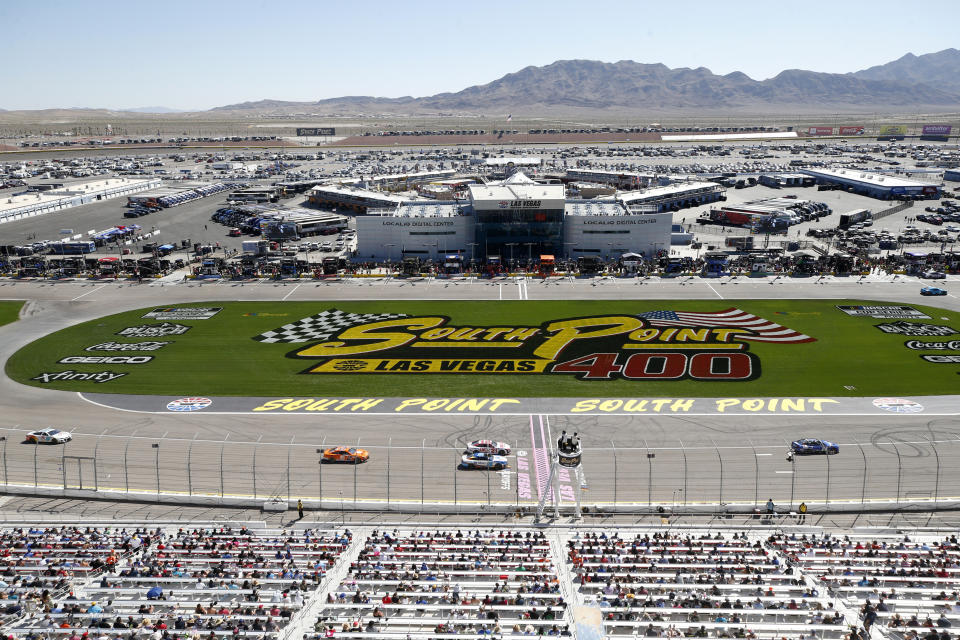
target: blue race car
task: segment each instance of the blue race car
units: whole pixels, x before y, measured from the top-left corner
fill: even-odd
[[[791,442],[791,452],[798,455],[809,455],[822,454],[831,455],[839,453],[839,445],[835,443],[819,439],[803,439]]]
[[[472,452],[462,456],[459,468],[464,469],[485,469],[500,470],[505,469],[509,466],[508,459],[503,456],[495,455],[483,452]]]
[[[920,294],[926,296],[944,296],[948,293],[946,290],[936,287],[922,287]]]

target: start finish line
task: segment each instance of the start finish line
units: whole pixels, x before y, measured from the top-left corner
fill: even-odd
[[[959,407],[954,396],[925,396],[912,399],[895,397],[879,398],[815,397],[715,398],[374,398],[318,397],[256,398],[244,397],[182,398],[155,396],[112,394],[80,394],[86,401],[119,410],[152,413],[211,413],[222,414],[241,413],[282,415],[299,414],[356,414],[379,415],[411,414],[426,415],[450,414],[469,415],[518,414],[583,415],[887,415],[893,414],[956,415]]]

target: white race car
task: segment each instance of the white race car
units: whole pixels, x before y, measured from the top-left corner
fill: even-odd
[[[27,442],[38,444],[62,444],[71,441],[72,437],[71,433],[52,428],[29,432],[26,437]]]
[[[479,452],[462,455],[460,468],[465,469],[486,469],[499,470],[506,469],[509,465],[506,457]]]
[[[467,444],[466,449],[467,453],[480,452],[488,453],[500,456],[506,456],[510,454],[511,448],[509,444],[485,439],[476,440]]]

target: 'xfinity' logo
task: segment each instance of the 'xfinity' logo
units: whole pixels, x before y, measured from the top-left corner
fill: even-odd
[[[62,381],[68,380],[87,381],[91,381],[95,383],[101,383],[108,382],[127,375],[127,373],[118,373],[107,371],[92,373],[77,372],[70,370],[52,373],[42,373],[31,379],[44,384],[59,380]]]

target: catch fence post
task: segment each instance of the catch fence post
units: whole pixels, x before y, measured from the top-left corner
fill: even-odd
[[[614,510],[616,510],[617,504],[617,490],[618,466],[617,453],[616,446],[612,438],[610,441],[613,453],[613,470],[614,474],[613,491],[613,504]]]
[[[129,446],[131,441],[139,430],[138,428],[129,436],[128,436],[125,444],[124,455],[124,463],[125,485],[125,490],[128,495],[129,493],[129,478],[128,455]]]
[[[421,445],[421,496],[421,513],[425,501],[424,496],[424,460],[425,438],[423,438]]]
[[[897,486],[896,505],[899,506],[900,500],[901,489],[902,469],[902,459],[897,446],[896,443],[891,440],[891,443],[893,446],[897,455],[898,461]]]
[[[252,462],[252,471],[253,493],[253,497],[255,501],[257,498],[257,454],[260,443],[262,439],[262,434],[260,434],[256,443],[255,443]]]
[[[759,466],[757,454],[756,449],[752,441],[752,440],[747,439],[751,447],[753,454],[755,470],[755,488],[754,509],[757,509],[759,505]]]
[[[324,436],[321,443],[321,447],[317,451],[320,455],[320,459],[318,463],[318,489],[319,507],[321,511],[323,507],[322,482],[322,471],[324,460],[323,454],[325,450],[325,446],[326,436]]]
[[[719,496],[718,501],[721,506],[723,505],[723,489],[724,469],[724,465],[721,453],[719,448],[711,438],[711,442],[713,445],[718,457],[720,473],[719,480]]]
[[[857,445],[861,453],[863,461],[862,487],[861,492],[861,506],[863,506],[865,502],[865,492],[867,480],[868,465],[864,450],[861,444],[857,442]]]
[[[34,454],[33,458],[34,462],[35,488],[38,488],[38,463],[37,456],[38,446],[36,442],[33,450]]]
[[[2,454],[3,458],[4,484],[5,489],[8,485],[8,478],[7,455],[7,436],[0,436],[3,442],[3,450]]]
[[[939,498],[940,470],[941,466],[939,454],[935,439],[930,438],[931,448],[933,449],[936,459],[937,467],[936,472],[934,492],[934,507],[937,503]]]
[[[688,466],[687,457],[685,452],[685,448],[682,440],[679,440],[680,445],[683,458],[684,468],[684,474],[683,478],[684,482],[683,491],[683,506],[685,507],[687,503],[688,479]]]
[[[157,502],[161,501],[160,493],[161,495],[160,475],[159,468],[159,461],[160,445],[159,442],[152,444],[155,451],[155,466],[157,490]],[[169,432],[164,432],[160,439],[162,441],[165,439]]]
[[[489,507],[491,503],[491,498],[490,493],[491,489],[490,476],[490,472],[493,470],[492,467],[487,469],[486,477],[487,485],[487,506]]]
[[[830,492],[830,454],[828,447],[825,457],[827,470],[826,476],[825,497],[824,501],[825,505],[829,504]]]
[[[358,502],[357,481],[357,469],[359,465],[359,460],[355,456],[354,460],[353,479],[353,498],[354,508],[356,511]],[[356,449],[359,450],[360,438],[357,439]]]
[[[287,455],[287,473],[286,477],[287,493],[287,502],[289,503],[291,499],[291,488],[290,484],[291,472],[291,457],[293,446],[295,439],[295,435],[291,437],[290,442],[288,446]]]
[[[644,446],[646,450],[646,455],[648,463],[648,507],[652,507],[652,461],[656,453],[651,453],[648,445],[644,439]]]
[[[459,464],[457,457],[458,451],[455,449],[453,449],[454,458],[453,473],[454,500],[454,505],[457,506],[458,504],[458,483],[457,472]]]
[[[386,481],[386,495],[387,509],[389,512],[390,500],[390,487],[391,481],[390,477],[391,473],[391,463],[392,441],[392,437],[389,437],[388,442],[387,468]]]
[[[95,446],[93,459],[94,473],[94,491],[99,491],[98,474],[98,452],[100,444],[102,437],[107,433],[105,428],[98,437]]]
[[[187,467],[188,477],[188,495],[192,497],[192,451],[194,443],[197,438],[199,434],[196,432],[194,437],[191,441],[188,451]]]
[[[224,484],[224,451],[226,442],[229,437],[229,433],[227,433],[221,446],[220,455],[220,495],[221,499],[224,498],[225,493]]]

